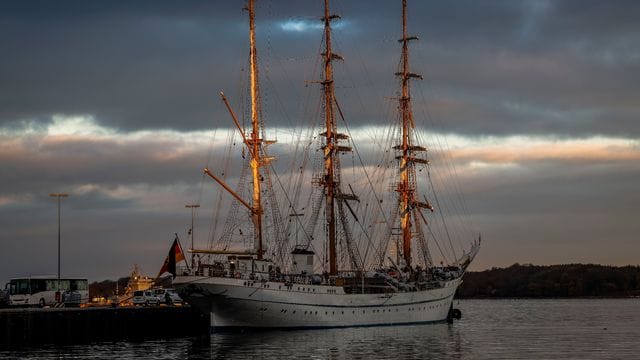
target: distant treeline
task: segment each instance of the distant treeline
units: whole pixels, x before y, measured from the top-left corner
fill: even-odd
[[[577,264],[542,266],[515,264],[507,268],[498,268],[477,272],[467,272],[464,276],[464,280],[457,293],[458,298],[517,298],[582,297],[621,297],[640,296],[640,266],[629,266],[619,267],[585,264]],[[94,282],[89,285],[91,297],[101,296],[108,297],[114,295],[116,291],[116,281],[106,280],[101,282]],[[119,278],[117,287],[119,294],[124,294],[129,278]],[[161,278],[160,285],[170,286],[171,281],[170,277]]]
[[[551,298],[592,297],[623,297],[640,296],[640,266],[628,266],[620,267],[585,264],[554,265],[548,266],[521,265],[517,263],[507,268],[498,268],[477,272],[469,272],[465,274],[463,283],[458,290],[458,298]]]

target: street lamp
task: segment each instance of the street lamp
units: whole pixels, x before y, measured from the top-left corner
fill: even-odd
[[[191,264],[192,270],[195,266],[195,264],[194,257],[195,255],[193,251],[194,249],[194,215],[195,209],[200,207],[200,205],[198,204],[188,204],[184,206],[186,207],[184,208],[190,208],[191,210],[191,227],[190,231],[191,239]]]
[[[69,196],[68,194],[64,193],[53,193],[49,196],[57,198],[58,216],[58,259],[57,272],[58,284],[57,288],[58,292],[58,299],[59,301],[60,285],[60,254],[61,232],[61,198],[65,198]]]

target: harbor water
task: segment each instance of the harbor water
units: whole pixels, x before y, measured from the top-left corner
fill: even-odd
[[[231,334],[213,334],[209,337],[187,337],[135,342],[109,342],[60,346],[52,345],[14,349],[0,349],[0,358],[15,359],[211,359],[233,358],[240,359],[254,358],[263,359],[425,359],[640,359],[640,299],[519,300],[464,300],[455,302],[455,306],[462,310],[462,319],[451,325],[445,323],[415,326],[398,326],[323,330],[283,331]]]

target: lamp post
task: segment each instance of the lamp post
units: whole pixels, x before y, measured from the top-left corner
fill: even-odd
[[[193,251],[194,247],[194,219],[195,209],[200,207],[200,205],[198,204],[188,204],[184,206],[186,207],[184,208],[190,208],[191,210],[191,227],[190,231],[191,239],[191,264],[192,270],[195,266],[195,264],[194,257],[195,255]]]
[[[64,193],[53,193],[49,196],[57,198],[58,220],[58,254],[57,275],[58,283],[56,296],[58,301],[60,300],[60,258],[61,236],[61,198],[65,198],[69,196],[68,194]]]

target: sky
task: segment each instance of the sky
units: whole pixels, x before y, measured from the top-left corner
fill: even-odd
[[[206,245],[220,188],[202,177],[202,167],[220,162],[220,141],[233,125],[217,93],[224,91],[236,109],[246,92],[248,52],[247,18],[243,1],[8,1],[0,4],[0,280],[32,274],[56,274],[57,262],[57,207],[49,193],[69,192],[62,205],[62,275],[83,275],[95,280],[126,276],[137,263],[145,274],[156,275],[176,232],[186,242],[192,215],[184,204],[201,202],[196,218],[196,242]],[[421,39],[411,44],[411,70],[425,75],[412,89],[417,126],[430,139],[447,142],[443,152],[453,165],[475,229],[482,234],[483,246],[471,269],[478,270],[520,263],[549,264],[572,263],[637,264],[640,253],[640,38],[640,5],[635,1],[546,0],[459,1],[409,1],[409,32]],[[345,60],[336,64],[336,92],[351,127],[361,140],[365,158],[375,158],[377,130],[392,120],[398,83],[394,76],[399,61],[400,1],[335,1],[331,6],[343,18],[334,24],[334,46]],[[322,1],[257,0],[257,36],[264,115],[270,134],[283,141],[282,156],[287,159],[287,138],[308,120],[320,93],[316,68],[322,36]]]

